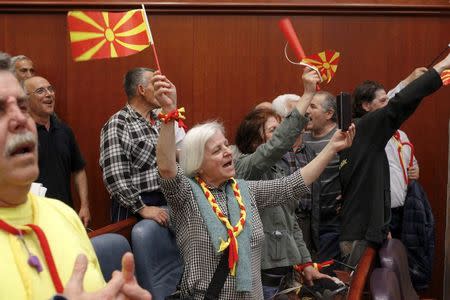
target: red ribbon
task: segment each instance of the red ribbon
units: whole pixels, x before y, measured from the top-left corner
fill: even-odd
[[[26,226],[30,227],[35,233],[38,238],[41,247],[43,251],[44,255],[49,271],[53,284],[57,293],[63,293],[64,289],[54,262],[54,260],[45,234],[39,226],[32,224],[27,224]],[[14,227],[2,220],[0,220],[0,229],[1,229],[11,234],[18,235],[23,235],[25,232]]]
[[[321,263],[317,263],[309,262],[302,264],[294,265],[294,269],[298,272],[302,272],[306,267],[312,266],[319,271],[323,268],[331,265],[335,262],[333,260],[329,260]]]
[[[178,126],[186,131],[188,130],[188,128],[182,120],[186,118],[181,114],[180,109],[174,109],[174,110],[166,114],[160,113],[159,115],[158,113],[158,118],[166,124],[170,121],[172,120],[176,120],[178,122]]]
[[[236,238],[231,230],[228,230],[228,235],[230,239],[229,250],[229,257],[228,259],[229,269],[233,269],[238,260],[238,251],[236,242]]]
[[[401,167],[403,172],[403,176],[406,184],[408,185],[409,181],[408,175],[407,174],[407,170],[405,170],[405,167],[403,159],[401,154],[402,148],[405,145],[410,147],[411,151],[410,162],[409,160],[408,168],[412,167],[413,165],[414,152],[414,147],[412,143],[408,142],[402,142],[400,138],[400,133],[401,132],[397,131],[396,132],[393,136],[395,140],[396,139],[399,144],[397,148]]]

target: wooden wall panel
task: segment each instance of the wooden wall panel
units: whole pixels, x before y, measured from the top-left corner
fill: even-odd
[[[235,131],[242,117],[256,104],[284,93],[302,93],[300,68],[287,62],[284,57],[285,40],[278,29],[277,22],[282,16],[290,15],[307,53],[313,53],[325,49],[335,49],[341,52],[341,62],[335,80],[323,89],[333,92],[350,91],[364,79],[378,80],[389,89],[406,76],[417,66],[426,66],[450,40],[450,9],[447,0],[347,1],[340,0],[299,2],[295,1],[248,1],[244,3],[225,1],[214,3],[207,1],[186,2],[181,0],[172,2],[155,1],[147,4],[151,11],[150,20],[163,72],[176,84],[179,96],[179,103],[187,108],[188,126],[216,117],[224,122],[231,143],[234,139]],[[135,7],[136,1],[78,1],[26,2],[10,1],[0,3],[0,49],[15,55],[23,53],[33,58],[39,73],[47,77],[57,88],[57,112],[74,130],[86,160],[94,228],[108,224],[110,202],[102,181],[98,162],[100,129],[110,116],[121,108],[126,101],[122,86],[122,78],[128,69],[139,66],[155,66],[150,48],[134,56],[109,60],[100,60],[76,63],[71,60],[66,23],[66,11],[75,8],[88,8],[119,9]],[[442,293],[446,210],[445,206],[447,177],[448,131],[447,127],[450,114],[450,88],[444,88],[426,100],[403,127],[414,143],[421,168],[421,181],[428,193],[436,219],[436,255],[433,283],[429,294],[440,300]]]

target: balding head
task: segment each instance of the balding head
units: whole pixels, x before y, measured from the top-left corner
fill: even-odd
[[[49,83],[47,79],[39,76],[34,76],[24,81],[23,84],[25,91],[29,97],[30,103],[30,112],[36,122],[42,124],[43,120],[48,121],[50,117],[54,112],[55,100],[55,94],[53,86]]]

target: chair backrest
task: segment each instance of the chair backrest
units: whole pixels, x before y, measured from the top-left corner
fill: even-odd
[[[409,273],[407,253],[405,248],[401,241],[397,239],[388,239],[383,245],[379,251],[379,255],[381,266],[390,270],[394,272],[398,280],[400,288],[401,295],[401,299],[411,300],[419,299],[417,294],[412,285]]]
[[[401,299],[401,294],[399,284],[396,276],[394,272],[386,268],[377,268],[373,270],[370,279],[370,287],[372,298],[375,300],[397,300]]]
[[[136,263],[136,273],[139,284],[144,288],[150,291],[154,300],[162,300],[175,291],[181,277],[183,268],[182,261],[176,242],[174,234],[166,228],[151,220],[142,220],[135,225],[132,230],[132,245]]]
[[[92,244],[98,258],[100,265],[105,281],[109,281],[111,279],[113,271],[117,270],[121,270],[121,260],[123,255],[127,252],[131,252],[131,249],[128,240],[120,234],[111,233],[107,233],[91,238]]]

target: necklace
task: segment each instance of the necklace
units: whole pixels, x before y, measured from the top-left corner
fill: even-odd
[[[54,262],[52,254],[45,234],[39,226],[32,224],[28,224],[24,226],[28,226],[36,235],[39,241],[39,243],[43,251],[44,255],[50,274],[53,284],[57,293],[62,293],[64,289]],[[16,228],[12,226],[4,221],[0,219],[0,229],[14,235],[18,236],[25,248],[29,257],[27,261],[30,266],[35,269],[39,273],[43,271],[42,265],[38,257],[31,253],[25,241],[24,236],[27,232]]]
[[[238,255],[238,248],[237,237],[242,231],[245,224],[246,216],[246,210],[242,200],[238,185],[235,179],[231,178],[232,182],[232,186],[233,192],[239,206],[240,212],[240,217],[236,225],[232,226],[228,218],[224,215],[217,202],[215,198],[210,191],[207,186],[205,181],[197,176],[195,178],[204,192],[206,198],[211,206],[213,211],[221,222],[224,224],[227,230],[228,238],[225,242],[221,237],[221,243],[219,249],[219,253],[229,247],[229,253],[228,262],[230,270],[231,275],[235,276],[236,272],[236,265],[239,258]]]

